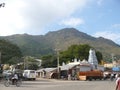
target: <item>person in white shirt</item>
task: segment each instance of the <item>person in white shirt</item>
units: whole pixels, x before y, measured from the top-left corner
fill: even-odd
[[[17,73],[15,73],[12,78],[12,84],[16,84],[14,83],[18,81],[18,77]]]

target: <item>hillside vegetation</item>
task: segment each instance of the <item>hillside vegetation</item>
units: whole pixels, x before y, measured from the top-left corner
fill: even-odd
[[[87,44],[93,47],[98,51],[102,52],[103,56],[103,57],[107,58],[111,58],[111,54],[113,54],[117,57],[120,57],[120,46],[112,41],[108,39],[106,39],[102,37],[96,38],[89,35],[85,33],[79,31],[74,28],[66,28],[56,31],[48,32],[47,34],[43,35],[34,35],[22,34],[18,34],[9,36],[1,37],[2,38],[6,39],[19,46],[24,56],[25,55],[29,55],[39,57],[43,55],[49,54],[53,54],[55,51],[55,49],[60,49],[62,51],[66,50],[66,49],[72,45],[79,44]]]
[[[0,64],[3,63],[1,64],[6,63],[10,63],[8,64],[14,63],[12,64],[17,63],[19,62],[21,57],[22,57],[22,54],[18,46],[14,44],[13,44],[10,42],[5,40],[1,40],[0,38]]]

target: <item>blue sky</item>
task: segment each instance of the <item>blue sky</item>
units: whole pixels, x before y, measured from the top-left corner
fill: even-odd
[[[3,8],[2,6],[0,9],[0,25],[1,27],[0,32],[0,36],[5,36],[15,34],[22,34],[26,33],[34,35],[43,35],[49,32],[50,31],[54,31],[59,30],[63,28],[69,28],[73,27],[79,30],[80,31],[88,34],[95,37],[99,37],[101,36],[105,38],[110,39],[119,44],[120,46],[120,0],[0,0],[0,3],[5,3],[5,7]]]

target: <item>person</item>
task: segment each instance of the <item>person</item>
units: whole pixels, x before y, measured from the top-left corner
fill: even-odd
[[[14,86],[15,82],[19,81],[18,80],[18,76],[17,73],[15,73],[12,78],[12,83]]]
[[[117,73],[115,76],[115,80],[117,80],[119,74]]]
[[[113,81],[114,77],[114,75],[115,74],[111,73],[110,78],[111,81]]]
[[[116,81],[116,86],[115,90],[120,90],[120,75],[119,73]]]
[[[103,74],[103,79],[106,80],[107,78],[107,74]]]

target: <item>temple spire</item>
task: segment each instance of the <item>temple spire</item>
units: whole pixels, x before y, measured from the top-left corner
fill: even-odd
[[[97,69],[98,63],[97,56],[96,58],[95,50],[91,49],[89,51],[89,55],[88,62],[92,65],[94,69]]]

